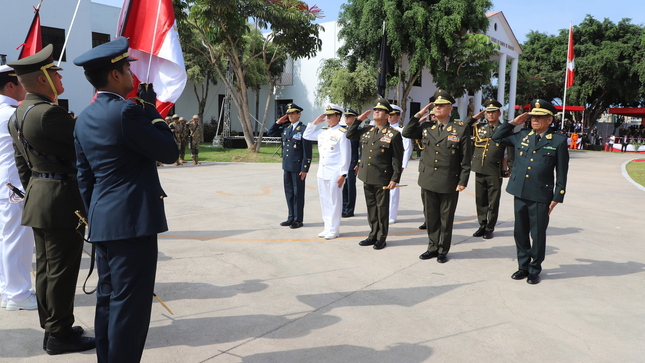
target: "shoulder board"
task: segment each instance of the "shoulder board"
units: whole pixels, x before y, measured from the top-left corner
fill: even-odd
[[[461,121],[455,121],[455,124],[462,126],[465,124]]]
[[[343,127],[342,127],[338,129],[340,130],[338,131],[345,133],[347,132],[347,128]]]

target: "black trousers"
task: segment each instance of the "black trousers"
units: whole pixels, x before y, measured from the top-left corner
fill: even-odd
[[[83,245],[84,226],[77,230],[73,228],[57,229],[47,229],[33,228],[35,237],[36,257],[36,291],[40,324],[46,332],[66,334],[71,331],[71,327],[74,322],[74,301]]]
[[[488,232],[493,232],[498,218],[501,193],[502,178],[497,175],[488,175],[476,173],[475,185],[476,195],[476,206],[479,225]]]
[[[549,221],[548,208],[549,210],[549,203],[536,202],[516,197],[514,199],[515,220],[514,229],[514,237],[517,249],[518,265],[519,269],[527,271],[532,274],[538,274],[542,271],[541,264],[545,260],[546,239],[546,232]],[[531,245],[531,238],[533,242]]]
[[[288,221],[294,221],[303,222],[304,210],[305,180],[302,180],[298,172],[294,172],[284,171],[283,181],[284,183],[284,188],[288,209]]]
[[[385,242],[387,238],[389,225],[389,205],[390,189],[383,189],[383,185],[364,184],[364,191],[366,202],[368,215],[367,215],[370,228],[369,239]]]
[[[354,171],[351,167],[347,175],[346,181],[343,187],[343,203],[342,214],[354,214],[355,209],[356,197],[357,192],[356,189],[356,176]]]
[[[149,327],[152,305],[158,253],[157,235],[141,237],[123,240],[96,243],[96,261],[99,277],[95,318],[96,351],[98,363],[135,362],[140,362]]]
[[[446,254],[450,251],[454,218],[458,200],[459,192],[443,193],[437,193],[422,188],[422,195],[424,200],[425,216],[429,241],[428,248],[428,252],[436,252],[440,254]]]

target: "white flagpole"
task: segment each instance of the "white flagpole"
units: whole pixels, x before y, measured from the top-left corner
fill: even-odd
[[[156,38],[161,6],[162,0],[159,0],[158,5],[156,17],[155,24],[151,46],[150,54],[148,63],[148,67],[146,77],[146,83],[149,83],[149,76],[154,49]]]
[[[567,94],[568,82],[568,64],[570,55],[569,53],[569,49],[570,35],[572,27],[572,23],[570,20],[570,25],[569,32],[567,38],[567,56],[565,64],[565,79],[564,92],[563,105],[562,116],[561,129],[564,129],[566,105]]]
[[[58,61],[57,66],[60,66],[69,38],[70,35],[74,24],[75,20],[81,1],[82,0],[78,0],[74,14],[68,31],[66,35],[65,41],[61,51],[60,57]]]

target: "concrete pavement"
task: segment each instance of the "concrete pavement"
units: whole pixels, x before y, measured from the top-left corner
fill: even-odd
[[[313,167],[307,181],[305,227],[294,230],[277,225],[287,217],[279,164],[207,163],[199,166],[163,167],[158,169],[168,198],[165,205],[171,231],[160,236],[156,292],[175,314],[171,315],[155,301],[143,362],[601,362],[645,362],[645,242],[642,219],[645,214],[645,194],[621,175],[621,163],[638,156],[630,154],[573,151],[571,157],[567,195],[563,204],[557,206],[551,217],[541,283],[534,286],[509,278],[517,268],[513,238],[513,197],[503,192],[499,223],[492,240],[471,237],[477,226],[474,201],[474,175],[468,188],[460,195],[452,246],[447,264],[417,259],[427,246],[427,235],[416,227],[422,223],[420,192],[416,182],[417,161],[412,161],[403,175],[399,222],[391,226],[387,249],[379,251],[357,245],[367,234],[366,210],[360,184],[356,217],[341,220],[341,238],[328,241],[316,237],[323,228]],[[0,308],[0,362],[95,362],[95,351],[50,357],[41,349],[42,335],[36,311],[10,312]],[[75,321],[92,335],[95,296],[84,295],[80,288],[88,270],[89,258],[84,254],[76,298]],[[93,288],[96,274],[89,280]]]

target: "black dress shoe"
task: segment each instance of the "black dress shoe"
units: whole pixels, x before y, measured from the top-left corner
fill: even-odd
[[[484,236],[486,232],[485,231],[484,227],[480,227],[477,231],[473,233],[473,237],[479,237]]]
[[[354,213],[342,213],[342,217],[344,218],[353,217],[354,215]]]
[[[281,221],[280,226],[292,226],[290,225],[294,222],[293,221],[288,220],[286,221],[282,222]]]
[[[527,271],[521,269],[517,271],[510,277],[515,280],[521,280],[525,278],[529,275]]]
[[[541,281],[540,280],[539,274],[528,274],[527,284],[537,284]]]
[[[72,328],[73,334],[81,335],[84,333],[84,329],[80,326],[73,326]],[[44,334],[43,345],[43,350],[47,350],[46,349],[47,342],[50,336],[50,334],[49,332],[45,332]]]
[[[448,261],[447,256],[444,254],[439,254],[437,257],[437,262],[440,263],[444,263]]]
[[[373,245],[373,249],[378,250],[382,249],[386,247],[386,241],[378,241]]]
[[[485,232],[483,236],[482,235],[483,239],[492,239],[494,237],[494,233],[492,231],[490,232]]]
[[[359,242],[359,245],[362,246],[370,246],[375,244],[376,242],[376,240],[373,240],[369,238],[368,238]]]
[[[95,348],[95,337],[83,337],[75,333],[71,333],[67,338],[63,339],[58,338],[52,335],[49,336],[46,347],[47,354],[52,355],[90,350]]]
[[[418,227],[418,228],[422,230],[426,230],[427,228],[425,221],[423,224]]]
[[[291,229],[295,229],[299,228],[303,226],[303,223],[302,222],[294,221],[290,226]]]
[[[435,250],[435,252],[431,252],[427,251],[425,252],[419,256],[420,259],[425,260],[433,258],[438,256],[438,254]]]

